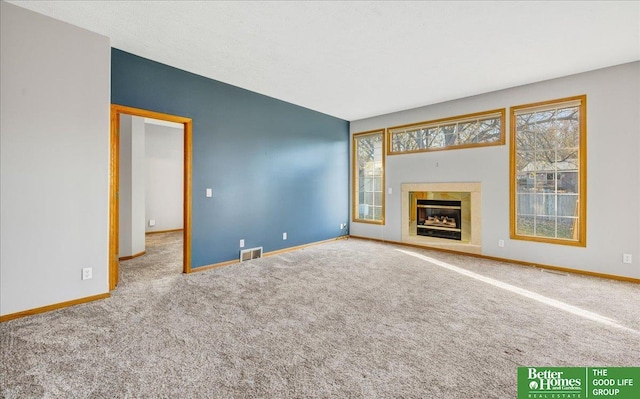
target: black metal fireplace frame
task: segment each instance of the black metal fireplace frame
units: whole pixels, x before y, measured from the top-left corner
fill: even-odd
[[[417,235],[457,240],[462,240],[462,219],[461,215],[462,205],[461,201],[453,200],[440,200],[418,199],[416,206],[416,233]],[[429,225],[425,223],[429,216],[433,217],[436,215],[439,217],[446,217],[448,222],[436,225]],[[455,226],[452,225],[451,218],[455,222]]]

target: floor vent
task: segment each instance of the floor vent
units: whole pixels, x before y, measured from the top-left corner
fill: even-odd
[[[255,247],[257,248],[253,248],[242,250],[240,252],[240,262],[242,262],[262,257],[263,249],[263,247]]]

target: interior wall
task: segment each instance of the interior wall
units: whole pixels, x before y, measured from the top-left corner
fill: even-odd
[[[382,226],[352,222],[350,227],[351,235],[401,241],[401,184],[429,182],[482,182],[482,248],[485,255],[634,278],[640,278],[640,187],[640,163],[638,155],[640,144],[640,61],[617,66],[414,109],[351,122],[351,134],[371,130],[500,108],[530,103],[587,94],[587,246],[584,248],[509,239],[509,117],[506,122],[507,144],[503,146],[476,148],[386,156],[386,224]],[[632,254],[634,264],[622,264],[622,253]],[[498,240],[505,240],[505,248],[498,247]]]
[[[120,118],[120,137],[119,202],[119,249],[118,256],[122,258],[142,254],[145,250],[145,190],[146,185],[145,172],[145,151],[146,143],[144,118],[122,114]]]
[[[0,192],[0,313],[4,315],[108,292],[108,223],[110,59],[110,43],[108,38],[1,1],[0,7],[0,158],[2,174]],[[93,279],[81,281],[82,269],[86,267],[93,268]]]
[[[183,229],[183,185],[184,133],[183,129],[147,123],[145,127],[145,196],[146,232]],[[155,220],[155,226],[149,226],[149,220]]]
[[[239,259],[239,240],[244,238],[246,248],[262,246],[267,252],[333,238],[343,234],[340,224],[348,221],[349,122],[190,73],[118,50],[112,49],[112,103],[193,118],[192,268]],[[207,187],[212,189],[212,197],[205,197]],[[282,239],[286,231],[288,240]]]

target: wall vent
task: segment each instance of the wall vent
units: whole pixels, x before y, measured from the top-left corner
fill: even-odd
[[[263,247],[255,247],[257,248],[253,248],[245,249],[240,251],[240,262],[242,262],[262,257],[263,249]]]

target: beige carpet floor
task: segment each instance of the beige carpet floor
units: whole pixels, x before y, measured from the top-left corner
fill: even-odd
[[[4,398],[480,398],[514,398],[516,394],[517,366],[640,366],[640,285],[583,276],[548,273],[532,268],[450,254],[401,247],[362,240],[346,239],[204,272],[182,275],[180,233],[148,236],[147,255],[121,264],[121,284],[109,299],[6,322],[0,325],[0,396]]]

